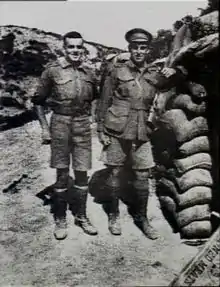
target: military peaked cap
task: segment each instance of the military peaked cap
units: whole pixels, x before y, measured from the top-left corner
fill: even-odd
[[[152,34],[145,30],[141,28],[135,28],[130,30],[125,34],[125,38],[129,43],[134,42],[151,42],[152,38],[153,38]]]

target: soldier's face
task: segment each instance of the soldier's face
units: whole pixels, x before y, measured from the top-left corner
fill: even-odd
[[[135,42],[137,43],[131,43],[129,46],[129,50],[131,55],[131,59],[135,64],[140,65],[144,63],[146,61],[148,52],[148,44],[139,42],[141,43]]]
[[[83,39],[79,38],[67,38],[65,42],[64,47],[66,55],[70,61],[74,63],[74,62],[78,62],[82,61],[82,58],[84,50],[83,43]]]

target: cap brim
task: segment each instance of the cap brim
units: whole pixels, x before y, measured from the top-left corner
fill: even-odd
[[[131,43],[136,42],[140,43],[138,42],[145,43],[149,43],[149,40],[140,38],[141,39],[136,38],[138,39],[135,39],[131,41],[129,42]]]

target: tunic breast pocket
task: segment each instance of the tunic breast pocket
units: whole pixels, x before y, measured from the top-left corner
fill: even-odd
[[[134,90],[135,83],[134,79],[131,75],[125,74],[121,74],[117,76],[117,90],[121,96],[126,97],[133,94]]]
[[[64,77],[66,78],[55,78],[54,81],[55,83],[54,88],[56,97],[60,100],[68,100],[73,99],[74,88],[74,84],[73,79],[69,77]]]

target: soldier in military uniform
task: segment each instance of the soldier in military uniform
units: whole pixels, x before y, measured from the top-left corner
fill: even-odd
[[[102,87],[97,118],[98,120],[98,133],[100,142],[103,144],[102,159],[109,169],[109,176],[106,183],[106,193],[109,195],[104,204],[104,208],[107,212],[108,216],[109,230],[114,235],[121,235],[121,229],[119,215],[119,192],[121,185],[120,177],[122,168],[126,163],[128,159],[135,174],[133,183],[136,199],[135,206],[133,211],[135,224],[139,227],[147,237],[153,240],[158,238],[158,233],[150,224],[147,217],[147,206],[149,193],[148,180],[151,170],[155,165],[152,153],[150,138],[152,131],[152,126],[149,120],[149,113],[157,90],[158,72],[156,65],[147,63],[147,59],[149,48],[149,44],[152,38],[151,34],[143,29],[135,28],[126,33],[125,38],[129,44],[130,59],[113,65],[111,70],[109,70]],[[182,69],[164,68],[161,75],[166,79],[179,79],[183,76]]]
[[[63,40],[65,56],[60,58],[46,68],[41,77],[39,86],[33,99],[41,126],[43,143],[51,143],[51,167],[56,169],[56,182],[54,186],[53,201],[55,225],[54,234],[57,240],[64,239],[67,235],[67,223],[66,219],[67,201],[67,191],[69,174],[70,156],[72,156],[72,167],[74,172],[75,178],[74,188],[77,200],[77,207],[75,219],[75,224],[81,227],[85,233],[92,235],[96,235],[97,231],[91,223],[86,214],[86,206],[88,187],[87,171],[91,168],[91,130],[90,125],[91,103],[97,95],[95,78],[91,70],[83,64],[84,41],[80,33],[73,31],[64,35]],[[44,111],[44,104],[48,98],[53,112],[49,128]]]

